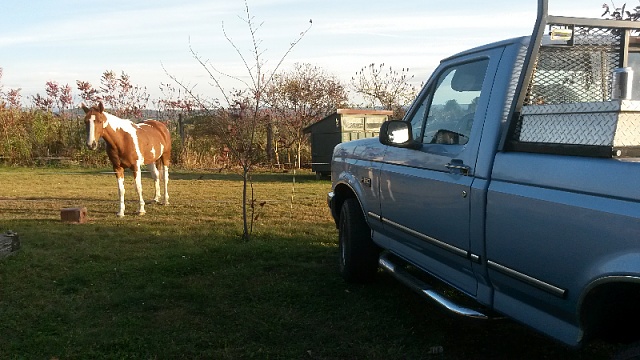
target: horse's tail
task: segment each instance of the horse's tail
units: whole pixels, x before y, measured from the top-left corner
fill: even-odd
[[[145,121],[146,124],[150,125],[154,128],[161,134],[162,142],[164,149],[158,160],[156,164],[160,170],[160,165],[164,166],[168,166],[171,162],[171,149],[172,143],[171,134],[166,125],[162,122],[150,119]]]
[[[172,141],[170,132],[165,124],[161,122],[157,122],[158,128],[163,135],[164,141],[164,152],[161,157],[163,160],[163,165],[168,166],[171,162]]]

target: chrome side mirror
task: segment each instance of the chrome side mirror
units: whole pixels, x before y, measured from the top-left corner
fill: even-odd
[[[422,147],[421,143],[414,140],[410,123],[397,120],[391,120],[383,123],[380,129],[379,139],[382,144],[392,146],[405,148],[418,149]]]

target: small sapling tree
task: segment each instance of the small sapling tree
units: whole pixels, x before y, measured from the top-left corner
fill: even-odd
[[[266,66],[265,51],[261,46],[262,41],[258,38],[257,33],[264,23],[257,23],[249,8],[248,2],[244,0],[244,16],[240,18],[245,24],[248,30],[251,45],[248,53],[243,52],[227,32],[223,22],[222,31],[224,37],[237,54],[246,71],[245,76],[231,74],[218,68],[200,55],[190,46],[191,52],[194,58],[207,73],[214,87],[220,91],[225,105],[218,109],[211,107],[211,101],[206,101],[196,94],[193,88],[186,85],[174,76],[167,73],[169,77],[173,80],[202,107],[203,112],[210,116],[211,120],[218,122],[213,126],[219,130],[214,132],[230,155],[240,165],[243,179],[242,206],[243,230],[242,239],[246,241],[250,240],[256,202],[253,196],[253,190],[250,201],[248,191],[251,181],[251,171],[260,152],[260,148],[257,138],[257,133],[263,125],[264,120],[265,92],[286,57],[311,28],[311,21],[306,29],[292,42],[273,69],[267,71]],[[235,88],[231,90],[220,81],[222,77],[234,80],[243,86],[242,91]]]

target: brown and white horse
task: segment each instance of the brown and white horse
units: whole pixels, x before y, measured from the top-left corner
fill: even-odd
[[[159,202],[160,194],[159,168],[163,173],[164,194],[162,204],[168,204],[168,168],[170,163],[171,149],[171,140],[170,133],[165,125],[159,121],[149,120],[136,124],[129,120],[119,118],[111,114],[104,112],[104,107],[101,101],[97,106],[90,108],[83,104],[81,106],[85,113],[85,120],[87,135],[86,146],[92,150],[97,149],[100,138],[104,139],[106,143],[106,151],[115,172],[118,184],[119,206],[118,217],[123,217],[125,213],[124,189],[124,169],[128,168],[132,170],[139,199],[139,215],[145,215],[144,201],[142,193],[141,168],[143,164],[147,165],[154,180],[155,192],[154,202]]]

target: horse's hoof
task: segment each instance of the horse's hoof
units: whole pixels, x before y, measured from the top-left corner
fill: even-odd
[[[146,211],[141,211],[143,212],[138,212],[139,217],[140,216],[144,216],[146,213]]]
[[[115,215],[119,218],[123,218],[125,216],[124,213],[118,213]]]

